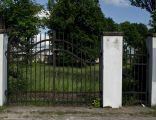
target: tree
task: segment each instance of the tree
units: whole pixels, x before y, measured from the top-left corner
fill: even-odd
[[[105,18],[104,21],[105,25],[103,27],[104,31],[109,32],[111,32],[116,31],[114,32],[119,31],[119,25],[114,22],[112,18]]]
[[[52,7],[54,8],[50,9],[50,16],[48,20],[47,21],[47,25],[50,30],[50,31],[55,30],[56,32],[63,31],[68,37],[70,34],[70,39],[68,39],[71,43],[73,38],[75,45],[76,43],[78,48],[80,48],[82,52],[82,49],[88,53],[87,56],[87,57],[91,57],[88,55],[94,56],[94,59],[97,58],[97,47],[96,50],[94,49],[93,48],[95,44],[96,44],[98,48],[98,42],[99,42],[98,38],[99,38],[100,31],[102,31],[103,21],[103,15],[100,9],[98,2],[94,0],[78,0],[80,1],[74,0],[60,0]],[[80,52],[78,50],[74,52]],[[78,41],[79,44],[77,44],[77,41]]]
[[[18,39],[20,39],[20,41],[24,41],[29,39],[34,35],[38,33],[38,29],[40,25],[40,20],[38,16],[37,15],[41,10],[42,7],[38,4],[31,0],[1,0],[0,5],[0,13],[3,17],[5,21],[5,25],[7,30],[8,30],[9,38],[16,41]]]
[[[125,22],[120,24],[122,32],[123,31],[124,31],[124,35],[125,33],[127,43],[132,47],[136,48],[136,47],[140,46],[140,47],[145,45],[146,39],[147,33],[148,35],[148,30],[147,26],[141,23],[140,24],[134,23]]]
[[[151,13],[155,11],[156,9],[156,1],[154,0],[130,0],[131,4],[137,7],[140,7],[147,10],[147,11]]]
[[[148,33],[148,29],[146,25],[139,23],[141,24],[126,22],[122,23],[121,22],[120,27],[121,31],[124,31],[125,39],[127,44],[133,48],[146,48],[146,37]]]
[[[156,32],[156,18],[155,20],[156,16],[156,0],[130,0],[130,1],[133,6],[140,7],[143,9],[146,9],[151,15],[151,16],[152,19],[150,23],[153,28],[153,32]]]
[[[55,0],[48,0],[48,5],[47,6],[48,10],[52,10],[55,4]]]
[[[107,25],[106,19],[103,14],[100,7],[98,0],[59,0],[53,4],[53,5],[52,9],[49,9],[50,13],[50,16],[46,23],[51,33],[54,29],[56,32],[60,31],[64,31],[66,35],[70,35],[70,39],[68,39],[71,43],[73,39],[75,43],[73,44],[77,44],[80,49],[86,52],[87,52],[87,57],[90,58],[94,58],[94,60],[98,58],[98,51],[100,43],[100,38],[99,40],[100,34],[100,33],[104,31],[105,29],[106,23]],[[79,44],[76,43],[77,40]]]
[[[27,63],[30,61],[30,57],[29,53],[32,51],[32,47],[33,47],[30,43],[30,38],[34,37],[39,31],[40,23],[40,18],[36,15],[41,11],[42,7],[38,4],[36,3],[32,0],[2,0],[0,6],[0,14],[2,15],[3,19],[5,22],[5,27],[7,30],[9,38],[9,47],[8,51],[18,51],[18,53],[24,53],[27,55],[23,56],[26,63]],[[19,56],[19,54],[16,55]]]

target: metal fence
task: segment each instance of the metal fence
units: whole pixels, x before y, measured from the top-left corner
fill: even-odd
[[[125,42],[124,43],[123,60],[123,104],[126,105],[134,105],[143,104],[147,104],[148,99],[147,82],[146,72],[147,62],[147,53],[146,48],[142,46],[134,47],[133,47],[129,45]]]
[[[95,101],[100,102],[102,97],[101,96],[101,92],[100,67],[100,63],[99,58],[100,54],[100,41],[93,40],[84,42],[85,40],[72,37],[74,36],[61,32],[54,32],[50,34],[40,34],[33,38],[23,42],[20,40],[9,40],[8,51],[8,103],[11,104],[57,104],[84,104],[89,105],[94,104]]]

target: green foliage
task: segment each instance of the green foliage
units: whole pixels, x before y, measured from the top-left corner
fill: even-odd
[[[12,95],[21,94],[25,92],[27,90],[28,86],[28,84],[26,80],[21,77],[16,78],[12,77],[8,78],[12,80],[8,82],[9,89],[8,87],[9,91],[9,93],[7,94]]]
[[[74,51],[75,55],[80,58],[84,58],[92,61],[92,62],[96,60],[99,56],[98,52],[99,52],[100,41],[101,37],[100,36],[102,31],[117,31],[119,26],[115,24],[113,20],[109,18],[105,18],[100,8],[99,1],[97,0],[78,0],[80,1],[74,0],[59,0],[55,2],[53,1],[55,0],[49,0],[48,8],[49,8],[50,13],[50,17],[46,20],[46,24],[50,30],[50,34],[55,29],[56,33],[60,31],[64,31],[66,36],[68,36],[67,41],[71,42],[79,48]],[[71,59],[67,56],[63,59],[67,61],[67,64],[71,63]],[[78,54],[76,53],[81,53],[82,51],[82,54]]]
[[[114,22],[113,19],[109,18],[105,18],[104,20],[104,24],[105,23],[103,27],[104,29],[104,31],[109,32],[115,31],[115,32],[119,31],[119,25]]]
[[[102,107],[101,106],[101,102],[100,98],[95,98],[97,99],[93,100],[92,105],[96,108]]]
[[[27,82],[22,73],[22,71],[18,70],[20,69],[16,67],[18,66],[10,65],[9,69],[9,73],[8,88],[9,92],[7,93],[10,95],[22,94],[23,93],[28,89],[28,80]]]
[[[5,21],[5,25],[7,30],[8,30],[9,34],[9,36],[12,40],[19,39],[19,38],[24,40],[24,41],[29,38],[33,36],[33,35],[38,33],[38,29],[40,25],[40,20],[38,16],[37,15],[41,10],[42,7],[38,4],[31,0],[2,0],[0,6],[0,13],[3,17]]]
[[[152,13],[151,16],[152,20],[150,22],[151,27],[152,25],[152,28],[150,32],[154,32],[152,33],[156,32],[156,11]]]
[[[141,24],[126,22],[122,23],[120,25],[120,30],[124,32],[126,43],[127,41],[128,46],[130,46],[134,48],[140,48],[138,47],[142,48],[146,48],[146,40],[148,32],[148,29],[146,25],[139,23]]]
[[[61,31],[65,31],[66,33],[64,34],[69,35],[70,35],[69,41],[73,41],[71,40],[78,41],[82,44],[78,46],[79,48],[85,50],[87,53],[88,51],[87,57],[96,59],[98,56],[98,51],[100,43],[100,39],[99,37],[101,32],[106,31],[111,31],[115,29],[116,27],[113,20],[111,19],[106,19],[103,14],[100,8],[100,6],[98,0],[78,0],[80,1],[74,0],[58,0],[55,4],[51,5],[51,4],[55,2],[49,2],[49,4],[53,7],[48,7],[50,11],[50,17],[47,19],[46,24],[50,30],[51,33],[54,29],[56,32]]]
[[[47,6],[49,10],[53,8],[55,4],[55,0],[48,0],[48,5]]]
[[[140,7],[147,10],[147,11],[151,13],[155,10],[156,10],[156,1],[154,0],[129,0],[133,6]]]
[[[152,21],[151,19],[150,25],[153,27],[151,31],[149,32],[156,32],[156,12],[155,14],[156,8],[156,0],[129,0],[131,3],[131,5],[142,8],[142,9],[146,9],[151,15]]]
[[[84,32],[90,33],[99,34],[99,30],[103,29],[102,28],[102,24],[104,16],[103,15],[100,8],[98,3],[93,0],[78,0],[80,1],[74,0],[59,0],[51,10],[50,8],[50,17],[48,21],[47,22],[48,28],[60,31],[74,32],[78,31],[77,32],[84,34]]]

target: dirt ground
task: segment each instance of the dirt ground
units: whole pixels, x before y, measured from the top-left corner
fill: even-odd
[[[8,106],[10,107],[6,107],[0,108],[0,120],[156,120],[156,108],[138,107],[127,107],[118,109],[114,109],[106,108],[105,109],[99,108],[95,108],[77,107],[44,107],[26,106]]]

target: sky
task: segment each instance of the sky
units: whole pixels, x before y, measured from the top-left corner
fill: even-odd
[[[106,17],[108,17],[112,18],[115,22],[120,23],[126,21],[128,21],[134,23],[143,23],[147,25],[149,25],[150,15],[146,10],[140,8],[134,7],[130,5],[129,0],[98,0],[100,1],[100,5],[103,12]],[[36,0],[36,2],[43,4],[44,4],[49,0]]]

